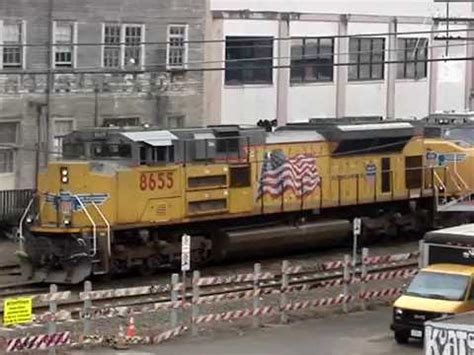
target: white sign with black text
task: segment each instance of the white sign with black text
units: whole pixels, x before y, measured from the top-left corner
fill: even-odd
[[[186,271],[190,271],[191,267],[191,238],[189,235],[185,234],[182,236],[182,240],[181,261],[181,271],[185,272]]]

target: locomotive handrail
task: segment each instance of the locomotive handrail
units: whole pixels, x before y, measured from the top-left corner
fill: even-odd
[[[23,242],[24,238],[23,233],[23,228],[24,220],[25,220],[28,213],[31,208],[36,197],[35,194],[30,200],[27,206],[27,207],[23,213],[21,218],[20,218],[18,230],[18,234],[20,247],[20,250],[23,250]]]
[[[89,212],[88,211],[85,206],[81,199],[76,195],[73,195],[79,203],[83,210],[86,215],[90,221],[92,225],[93,229],[93,253],[89,256],[94,257],[97,253],[97,227]]]
[[[433,170],[433,175],[437,180],[439,184],[443,189],[444,198],[447,199],[447,191],[446,187],[444,183],[437,173],[437,172]],[[436,195],[438,195],[438,189],[437,189],[434,187]]]
[[[105,223],[107,228],[107,246],[109,257],[111,254],[111,242],[110,240],[111,228],[110,224],[103,213],[98,207],[95,202],[92,202],[92,204],[95,208]]]

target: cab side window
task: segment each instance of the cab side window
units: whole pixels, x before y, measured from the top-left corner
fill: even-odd
[[[474,279],[471,279],[471,285],[470,289],[469,300],[472,302],[474,302]]]

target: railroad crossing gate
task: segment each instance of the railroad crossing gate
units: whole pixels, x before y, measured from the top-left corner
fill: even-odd
[[[3,326],[9,326],[28,323],[32,322],[32,297],[23,297],[21,298],[9,298],[4,301],[4,311]]]

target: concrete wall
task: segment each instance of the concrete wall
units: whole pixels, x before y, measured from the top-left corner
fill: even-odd
[[[203,73],[198,71],[182,71],[171,74],[166,72],[166,46],[168,24],[188,24],[188,40],[201,42],[205,37],[205,20],[208,13],[208,4],[206,0],[100,0],[54,0],[53,20],[76,22],[78,44],[102,43],[102,26],[104,22],[114,22],[145,25],[144,41],[149,42],[145,47],[145,68],[149,72],[135,76],[127,75],[93,74],[55,75],[50,118],[50,124],[46,122],[44,112],[41,119],[43,131],[52,130],[52,120],[57,117],[74,118],[76,128],[93,127],[96,107],[94,89],[98,89],[98,111],[99,125],[105,117],[139,117],[141,122],[165,127],[170,116],[184,116],[184,126],[200,126],[204,124]],[[7,74],[0,69],[0,120],[18,119],[21,124],[19,146],[16,150],[15,174],[0,174],[0,189],[33,187],[37,129],[37,112],[29,106],[29,102],[46,103],[46,75],[38,72],[29,75]],[[0,22],[6,20],[21,20],[25,23],[27,43],[46,43],[48,39],[48,0],[0,1]],[[77,62],[75,72],[90,70],[102,70],[101,46],[82,45],[76,47]],[[27,47],[25,70],[44,70],[48,68],[48,53],[45,47]],[[201,67],[204,59],[204,44],[195,42],[188,45],[188,55],[189,69]],[[52,144],[46,140],[41,145],[45,151],[51,150]]]

